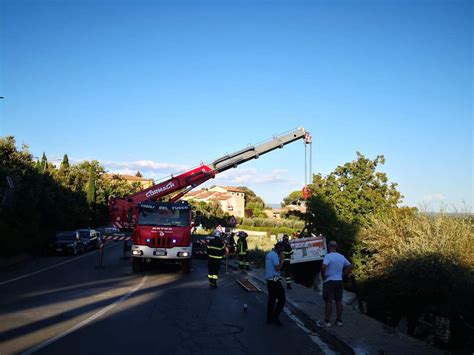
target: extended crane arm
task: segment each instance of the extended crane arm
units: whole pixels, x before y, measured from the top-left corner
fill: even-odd
[[[241,164],[267,153],[300,139],[304,139],[306,143],[311,143],[310,136],[302,126],[294,131],[273,138],[265,142],[255,146],[250,146],[234,153],[226,155],[217,159],[208,165],[202,164],[198,167],[190,170],[159,183],[147,189],[138,192],[123,199],[111,197],[109,201],[109,205],[112,219],[118,219],[113,215],[124,213],[119,211],[128,210],[139,203],[149,200],[156,200],[172,194],[178,192],[170,201],[175,201],[194,188],[212,178],[217,174],[236,167]]]
[[[303,127],[302,127],[280,136],[275,137],[263,143],[256,146],[250,146],[244,149],[229,155],[224,156],[214,161],[211,165],[212,169],[217,173],[219,173],[235,167],[252,159],[256,159],[261,155],[265,154],[295,141],[307,137],[307,133]]]

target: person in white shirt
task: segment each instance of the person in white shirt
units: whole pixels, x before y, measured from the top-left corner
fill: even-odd
[[[343,278],[349,274],[352,269],[352,266],[348,260],[341,254],[337,252],[337,245],[336,241],[329,241],[329,252],[324,259],[321,268],[321,275],[323,282],[323,298],[325,302],[325,317],[324,321],[318,321],[317,324],[322,327],[331,327],[332,302],[335,301],[336,305],[336,312],[337,316],[336,321],[336,325],[343,326],[342,318],[343,307],[342,303],[343,287]]]

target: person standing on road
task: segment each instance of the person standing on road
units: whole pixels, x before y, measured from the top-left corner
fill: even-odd
[[[98,247],[99,249],[99,267],[102,267],[104,251],[105,247],[105,241],[103,237],[101,237],[99,243]]]
[[[325,302],[325,306],[324,321],[318,321],[317,325],[321,327],[331,327],[332,302],[335,301],[336,305],[336,311],[337,315],[336,322],[336,326],[343,326],[342,317],[343,307],[342,303],[343,289],[343,278],[351,272],[352,266],[348,260],[341,254],[337,252],[337,245],[336,241],[329,241],[329,253],[324,258],[321,268],[321,275],[323,282],[323,298]]]
[[[280,271],[283,267],[284,263],[283,244],[279,242],[275,244],[274,249],[266,255],[265,264],[265,272],[268,291],[267,314],[267,324],[272,324],[283,325],[279,319],[279,316],[285,304],[286,300],[285,291],[281,283]]]
[[[239,231],[238,234],[237,246],[237,250],[239,257],[239,269],[243,271],[244,270],[250,270],[250,266],[248,256],[248,251],[247,238],[248,234],[243,231]]]
[[[288,290],[292,289],[291,284],[292,280],[291,273],[291,258],[293,254],[293,251],[291,246],[289,242],[289,237],[286,233],[283,236],[283,241],[282,241],[284,249],[283,254],[284,252],[284,265],[283,269],[285,273],[285,276],[286,286]]]
[[[214,238],[210,240],[207,245],[208,261],[208,278],[210,287],[217,288],[218,275],[222,258],[224,254],[224,246],[223,242],[221,238],[221,232],[217,230],[214,233]]]

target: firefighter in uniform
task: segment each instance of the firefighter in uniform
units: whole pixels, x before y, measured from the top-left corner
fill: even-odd
[[[230,232],[227,238],[227,244],[228,252],[229,256],[233,256],[235,254],[236,246],[235,240],[234,237],[235,233],[234,232]]]
[[[283,245],[284,261],[284,265],[283,269],[285,273],[285,278],[287,289],[292,289],[291,284],[292,280],[291,275],[291,265],[290,263],[293,252],[292,248],[289,242],[289,236],[286,234],[284,234],[282,243]]]
[[[239,269],[242,270],[250,270],[250,266],[248,256],[248,250],[247,241],[246,239],[248,235],[246,232],[242,231],[238,232],[237,248],[237,252],[239,256]]]
[[[221,232],[216,230],[214,233],[214,239],[210,240],[207,246],[208,260],[208,278],[210,287],[217,288],[217,283],[218,275],[222,258],[224,254],[224,244],[221,238]]]

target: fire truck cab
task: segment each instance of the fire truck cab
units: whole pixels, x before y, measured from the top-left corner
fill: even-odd
[[[138,216],[133,233],[132,258],[132,265],[133,271],[142,271],[144,263],[161,262],[181,264],[182,269],[185,273],[190,271],[192,250],[191,235],[192,224],[192,215],[191,206],[185,201],[173,202],[147,201],[139,204],[138,209]]]

